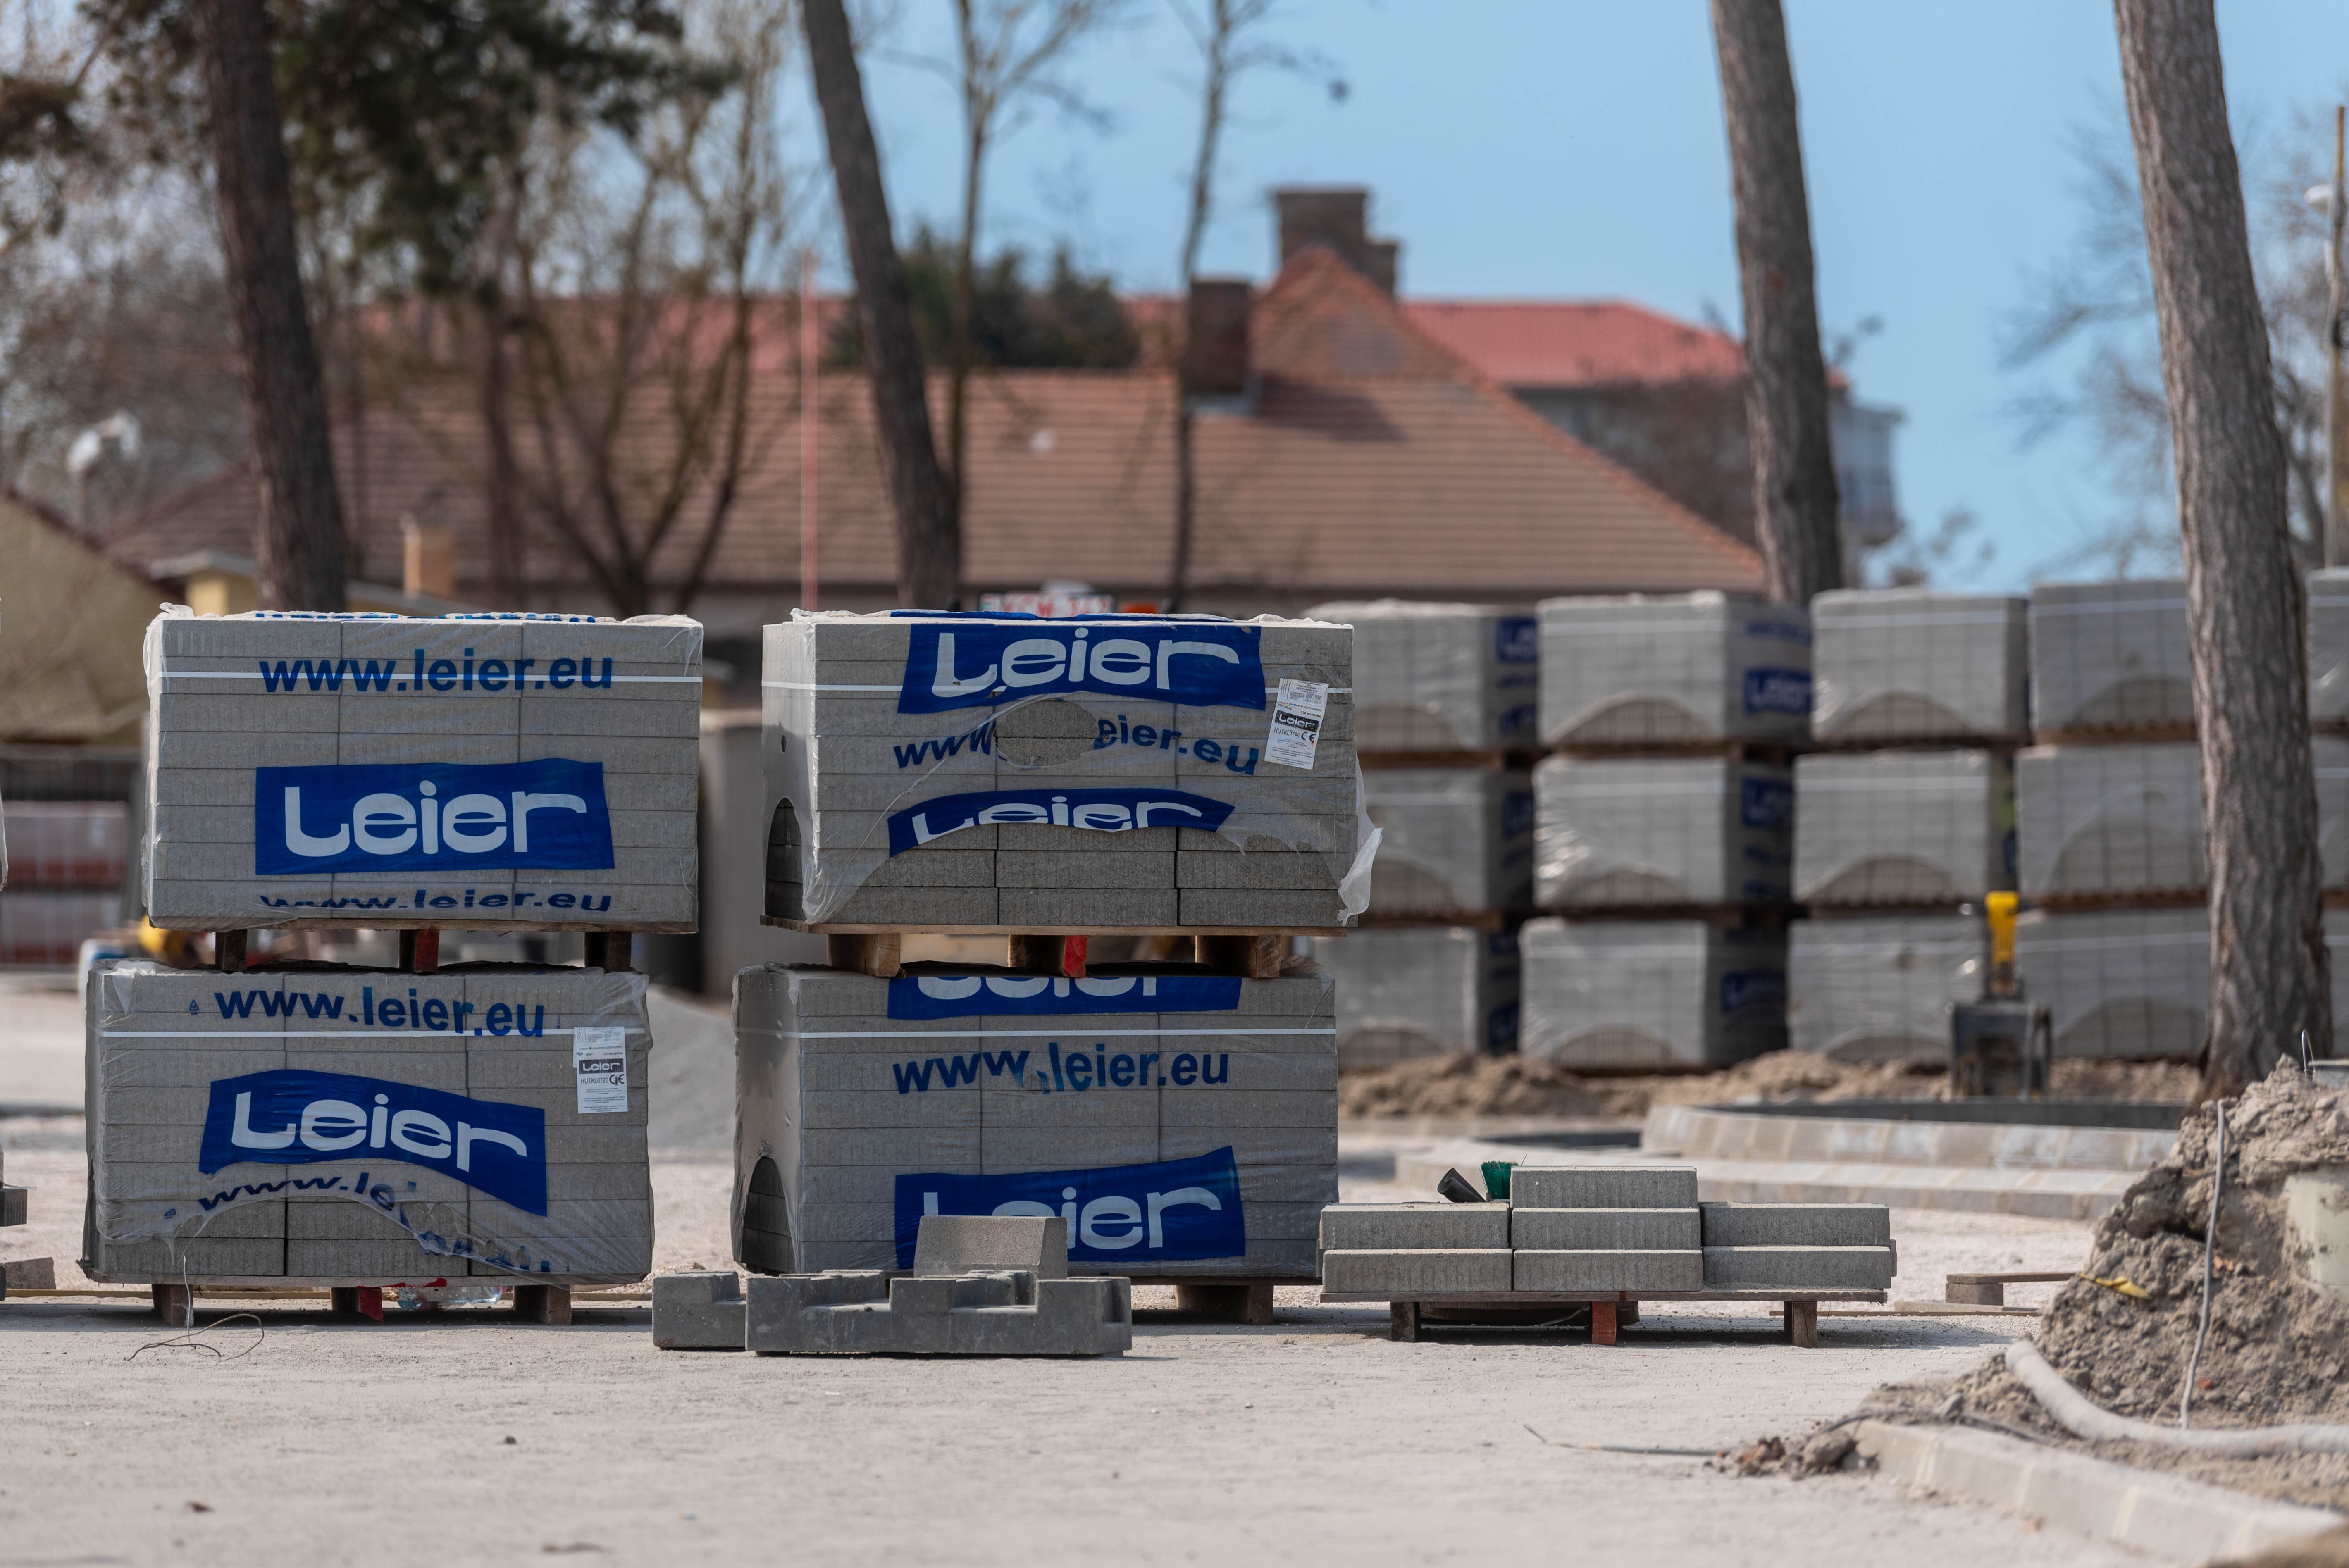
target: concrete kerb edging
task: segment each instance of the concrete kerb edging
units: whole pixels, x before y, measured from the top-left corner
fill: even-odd
[[[1857,1449],[1887,1477],[2014,1511],[2075,1532],[2114,1541],[2167,1557],[2198,1562],[2252,1553],[2336,1529],[2344,1520],[2330,1511],[2246,1496],[2228,1490],[1970,1429],[1867,1421],[1855,1428]]]
[[[1536,1165],[1672,1162],[1696,1166],[1701,1201],[1744,1202],[1855,1203],[2093,1222],[2116,1206],[2136,1177],[2136,1172],[1968,1167],[1687,1159],[1667,1149],[1612,1151],[1464,1140],[1422,1153],[1397,1156],[1395,1181],[1432,1191],[1448,1168],[1472,1176],[1485,1161]]]

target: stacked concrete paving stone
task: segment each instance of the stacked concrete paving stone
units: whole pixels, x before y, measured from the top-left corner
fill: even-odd
[[[1362,835],[1354,753],[1349,628],[1306,621],[1109,616],[1046,621],[994,615],[802,614],[765,629],[764,695],[770,825],[767,917],[803,927],[991,930],[1016,933],[1342,926]]]
[[[1534,799],[1526,764],[1537,743],[1538,641],[1536,617],[1491,606],[1390,602],[1322,604],[1309,614],[1353,625],[1356,744],[1362,761],[1366,810],[1381,837],[1371,876],[1364,929],[1339,939],[1317,939],[1314,954],[1338,979],[1340,1064],[1366,1068],[1444,1051],[1508,1052],[1516,1049],[1520,975],[1515,930],[1533,903]]]
[[[1541,739],[1558,752],[1536,769],[1536,903],[1556,917],[1529,923],[1520,934],[1525,987],[1521,1049],[1585,1066],[1721,1065],[1784,1045],[1785,910],[1791,894],[1795,799],[1787,748],[1805,735],[1812,692],[1811,625],[1804,611],[1716,592],[1678,597],[1557,598],[1541,604]]]
[[[695,928],[701,627],[684,617],[198,615],[171,607],[150,626],[144,647],[151,702],[141,852],[148,915],[159,927],[214,932],[217,970],[188,973],[129,959],[98,965],[88,992],[90,1184],[84,1268],[98,1280],[151,1283],[166,1314],[188,1310],[191,1288],[230,1283],[327,1283],[353,1303],[369,1287],[514,1284],[529,1311],[566,1318],[571,1286],[638,1280],[650,1269],[652,1218],[645,1128],[648,1035],[643,977],[627,971],[631,932]],[[252,930],[398,928],[400,969],[246,963]],[[438,963],[440,931],[586,931],[591,967]]]
[[[2018,597],[1893,590],[1825,593],[1813,603],[1818,697],[1813,738],[1824,748],[1797,759],[1795,893],[1811,917],[1791,927],[1788,971],[1791,1044],[1852,1060],[1941,1057],[1948,1050],[1950,1006],[1982,995],[1986,938],[1981,910],[1987,894],[2016,886],[2013,752],[2027,733],[2026,602]]]
[[[1700,1203],[1694,1167],[1519,1166],[1511,1172],[1507,1199],[1492,1203],[1335,1205],[1322,1212],[1320,1231],[1324,1290],[1334,1295],[1382,1296],[1395,1300],[1487,1294],[1504,1306],[1509,1295],[1600,1297],[1691,1296],[1711,1292],[1870,1292],[1887,1289],[1897,1266],[1886,1209],[1878,1206]]]
[[[2189,1058],[2199,1053],[2207,1032],[2209,941],[2207,911],[2196,905],[2161,908],[2033,912],[2020,918],[2016,931],[2017,963],[2033,999],[2050,1006],[2057,1055],[2085,1057]],[[2323,917],[2324,940],[2333,957],[2334,1057],[2349,1056],[2349,911],[2327,910]]]

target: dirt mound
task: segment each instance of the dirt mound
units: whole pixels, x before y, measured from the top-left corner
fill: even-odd
[[[1458,1119],[1483,1116],[1533,1116],[1637,1119],[1656,1104],[1828,1101],[1856,1099],[1946,1099],[1946,1068],[1938,1062],[1844,1063],[1809,1053],[1782,1050],[1714,1073],[1643,1076],[1584,1076],[1537,1058],[1456,1053],[1341,1075],[1339,1104],[1341,1116]],[[2053,1089],[2056,1097],[2187,1101],[2192,1098],[2197,1075],[2191,1067],[2169,1063],[2058,1062]]]
[[[2349,1301],[2306,1283],[2307,1250],[2286,1223],[2284,1183],[2295,1172],[2349,1165],[2349,1095],[2320,1088],[2289,1061],[2227,1107],[2227,1137],[2209,1339],[2199,1361],[2194,1404],[2196,1424],[2243,1425],[2286,1419],[2349,1420]],[[2217,1109],[2205,1107],[2186,1119],[2175,1152],[2139,1179],[2097,1228],[2085,1274],[2064,1286],[2043,1321],[2040,1349],[2069,1380],[2106,1408],[2139,1418],[2174,1418],[2199,1320],[2202,1264],[2217,1130]]]

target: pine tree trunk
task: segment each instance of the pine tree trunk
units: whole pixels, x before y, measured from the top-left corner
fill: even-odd
[[[1827,379],[1818,329],[1813,252],[1793,77],[1780,0],[1713,0],[1712,11],[1722,80],[1732,170],[1744,319],[1747,423],[1754,481],[1756,531],[1771,599],[1798,604],[1843,583],[1838,493],[1830,439]]]
[[[264,0],[197,0],[194,9],[204,67],[227,281],[240,343],[254,446],[262,482],[255,546],[258,603],[269,610],[341,611],[345,605],[346,552],[319,366],[306,312],[279,108],[274,83],[271,28]]]
[[[2322,873],[2306,702],[2302,593],[2289,550],[2286,453],[2271,404],[2270,348],[2248,248],[2243,195],[2229,121],[2212,0],[2115,0],[2120,50],[2155,289],[2184,549],[2210,882],[2211,985],[2204,1094],[2232,1094],[2308,1033],[2313,1053],[2330,1054],[2330,968],[2322,930]]]
[[[894,242],[880,166],[866,110],[859,69],[843,0],[803,0],[801,9],[856,286],[865,358],[873,387],[877,429],[898,525],[898,593],[905,606],[943,608],[959,602],[961,540],[951,493],[938,464],[904,266]]]

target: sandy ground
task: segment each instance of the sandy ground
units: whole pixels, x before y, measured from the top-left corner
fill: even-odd
[[[1085,1555],[1138,1561],[1433,1563],[1572,1556],[1602,1563],[1880,1564],[2089,1563],[2145,1560],[1990,1509],[1934,1499],[1868,1476],[1741,1480],[1691,1459],[1552,1449],[1532,1437],[1713,1450],[1847,1413],[1878,1384],[1964,1373],[2025,1320],[1828,1317],[1819,1351],[1792,1351],[1755,1309],[1695,1305],[1651,1314],[1610,1350],[1570,1334],[1459,1329],[1412,1346],[1387,1341],[1383,1308],[1321,1307],[1309,1290],[1282,1291],[1276,1326],[1251,1330],[1178,1317],[1167,1291],[1143,1291],[1134,1353],[1105,1363],[824,1361],[656,1352],[643,1308],[586,1310],[570,1329],[534,1327],[480,1308],[350,1325],[297,1307],[262,1306],[263,1333],[206,1307],[198,1349],[169,1347],[152,1315],[127,1304],[16,1300],[0,1306],[0,1563],[505,1561],[575,1552],[628,1561],[1050,1563]],[[720,1013],[665,1002],[657,1016],[654,1120],[658,1268],[726,1265],[731,1048]],[[2073,1267],[2087,1252],[2085,1226],[1898,1211],[1901,1295],[1937,1297],[1951,1269]],[[51,1254],[75,1282],[84,1181],[79,1117],[0,1119],[8,1180],[33,1187],[31,1227],[0,1233],[0,1256]],[[26,1102],[52,1055],[79,1052],[18,1017],[0,1041],[0,1100]],[[1397,1136],[1341,1135],[1343,1195],[1392,1196]]]
[[[0,1108],[79,1108],[84,1099],[82,1011],[71,969],[0,969]]]

